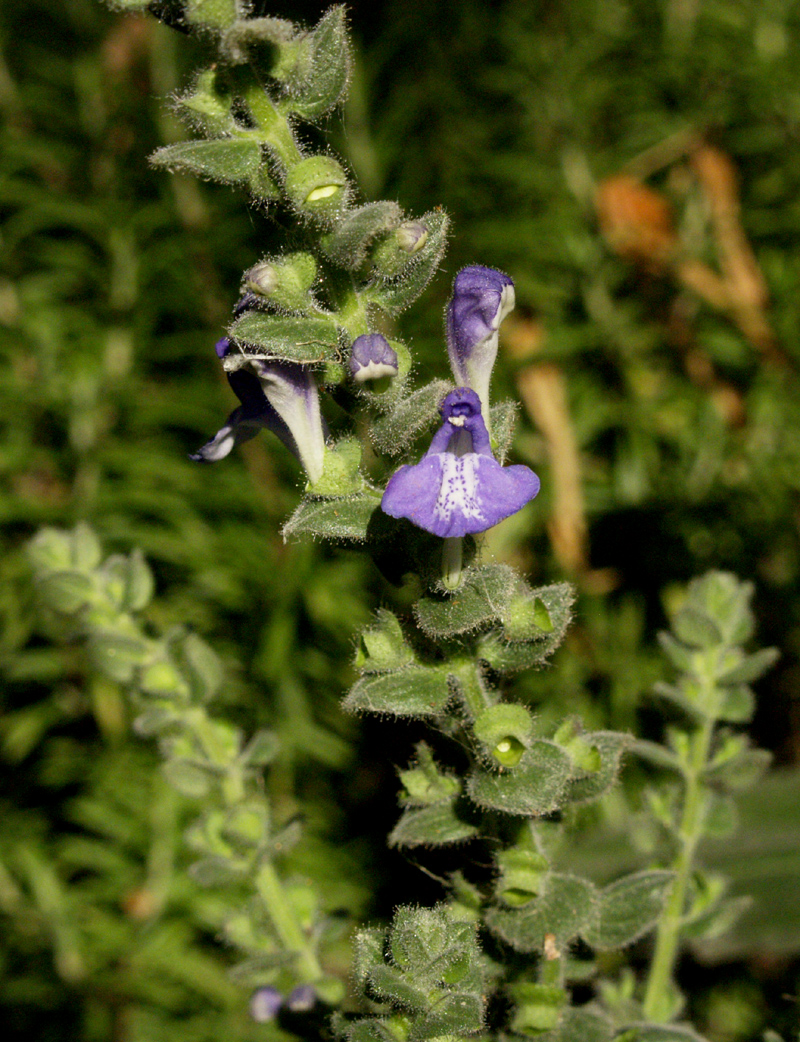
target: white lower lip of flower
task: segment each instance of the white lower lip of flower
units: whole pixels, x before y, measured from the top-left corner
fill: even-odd
[[[483,523],[485,519],[477,494],[480,457],[473,452],[461,457],[445,452],[442,456],[442,472],[441,489],[434,508],[436,519],[447,523],[456,510],[463,518]]]
[[[465,422],[465,416],[451,416],[449,419],[449,423],[454,426],[459,427],[463,427]]]
[[[397,375],[397,367],[382,363],[370,362],[358,370],[354,377],[356,382],[361,383],[386,377],[392,377]]]

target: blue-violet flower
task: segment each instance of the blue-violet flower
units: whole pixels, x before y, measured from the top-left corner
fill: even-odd
[[[498,329],[503,319],[514,308],[515,298],[513,282],[508,276],[496,270],[477,265],[462,269],[454,279],[453,295],[447,309],[446,324],[449,357],[456,384],[468,387],[476,392],[483,406],[485,419],[488,423],[489,384],[498,348]]]
[[[226,422],[213,438],[189,458],[197,461],[214,462],[227,456],[236,444],[254,437],[262,427],[272,430],[299,458],[312,485],[322,476],[325,454],[325,432],[320,412],[318,392],[313,375],[309,369],[297,363],[270,360],[250,359],[246,365],[227,374],[229,383],[242,404],[230,414]],[[217,353],[224,357],[230,346],[224,339],[217,344]]]
[[[416,525],[440,537],[449,538],[482,532],[519,510],[539,492],[540,482],[535,473],[524,465],[503,467],[494,458],[478,395],[470,388],[462,387],[448,393],[440,407],[443,423],[422,460],[415,465],[403,465],[390,479],[381,502],[382,511],[396,518],[407,518]]]
[[[386,338],[381,333],[372,333],[359,336],[352,344],[349,364],[351,375],[358,384],[386,377],[396,376],[398,372],[398,357]]]

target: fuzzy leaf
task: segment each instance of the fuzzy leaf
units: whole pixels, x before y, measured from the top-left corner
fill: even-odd
[[[724,689],[721,704],[716,712],[719,720],[735,723],[748,723],[753,717],[755,710],[755,697],[753,691],[746,685],[738,684]]]
[[[363,493],[352,497],[332,499],[306,498],[300,503],[282,529],[284,540],[306,536],[354,542],[363,542],[367,539],[369,523],[375,510],[380,507],[380,499],[372,493]]]
[[[524,952],[542,952],[546,933],[555,934],[555,944],[563,950],[592,920],[595,914],[596,889],[591,882],[574,876],[553,873],[545,876],[543,891],[533,902],[519,909],[493,908],[486,913],[486,923],[491,930],[515,949]]]
[[[428,230],[428,237],[423,248],[411,258],[398,276],[390,280],[382,280],[369,286],[364,294],[365,299],[392,315],[398,314],[412,303],[419,297],[438,268],[445,250],[449,221],[446,215],[440,211],[433,211],[423,216],[420,221]]]
[[[650,763],[656,766],[682,773],[683,768],[677,756],[669,749],[658,743],[643,739],[634,739],[629,746],[631,752]]]
[[[500,463],[504,463],[512,443],[518,408],[518,403],[508,400],[498,403],[490,408],[491,430],[491,438],[495,456]]]
[[[540,600],[546,611],[552,628],[549,632],[543,631],[535,622],[535,614],[530,621],[529,639],[520,639],[515,630],[513,642],[505,638],[503,631],[493,630],[478,641],[478,655],[499,672],[513,673],[545,661],[561,643],[571,618],[575,592],[569,584],[563,583],[533,590],[531,595],[535,602]]]
[[[208,644],[195,634],[189,632],[180,642],[173,645],[173,651],[183,673],[191,687],[193,697],[198,701],[204,702],[213,698],[220,689],[224,674],[222,665],[216,653]]]
[[[773,759],[771,752],[761,749],[745,748],[737,755],[716,766],[709,769],[705,772],[704,776],[708,783],[725,791],[736,791],[749,788],[757,782],[768,769]]]
[[[493,772],[477,769],[468,779],[468,793],[479,806],[512,814],[531,816],[540,816],[554,812],[562,805],[564,791],[573,772],[573,764],[567,753],[556,744],[543,740],[536,740],[524,753],[517,766],[512,770]]]
[[[296,73],[289,79],[287,86],[291,96],[284,107],[294,114],[310,121],[316,120],[342,102],[346,94],[350,72],[350,58],[345,7],[336,5],[327,11],[307,39],[304,58],[300,62]]]
[[[451,384],[443,380],[436,380],[418,389],[407,398],[400,401],[392,412],[375,423],[371,431],[372,440],[379,451],[390,456],[397,456],[423,431],[432,425],[438,418],[439,405],[444,397],[451,388]]]
[[[96,632],[91,635],[89,642],[89,649],[93,660],[99,669],[112,678],[122,683],[127,683],[132,679],[136,666],[145,664],[152,655],[150,644],[143,639],[107,632]]]
[[[369,245],[375,237],[396,227],[402,218],[402,212],[396,203],[389,201],[379,201],[370,203],[348,212],[343,219],[322,241],[322,247],[327,256],[343,267],[350,269],[357,269],[364,263]]]
[[[363,676],[353,687],[343,702],[343,707],[350,712],[369,711],[403,717],[430,717],[440,714],[450,697],[450,688],[447,674],[444,670],[420,666],[413,666],[393,673]]]
[[[412,665],[414,661],[414,653],[407,643],[397,617],[387,610],[381,608],[377,614],[375,624],[364,629],[361,634],[355,662],[357,668],[363,672],[392,672]]]
[[[421,598],[414,606],[414,613],[420,628],[430,636],[440,639],[468,632],[500,618],[507,602],[517,582],[517,575],[513,569],[505,565],[486,565],[468,569],[458,590],[448,596],[429,596]]]
[[[615,1034],[615,1029],[608,1017],[598,1010],[583,1007],[569,1007],[564,1010],[560,1023],[554,1031],[550,1032],[537,1034],[537,1042],[610,1042]]]
[[[722,633],[712,618],[702,611],[690,605],[687,605],[677,612],[672,621],[672,626],[675,636],[682,642],[692,648],[707,649],[721,644],[723,640]]]
[[[255,310],[251,310],[243,314],[229,329],[229,334],[239,347],[239,351],[233,350],[224,357],[223,366],[228,371],[239,369],[250,358],[287,360],[305,364],[313,364],[335,359],[338,342],[338,335],[335,323],[329,318],[282,317]]]
[[[43,603],[56,611],[67,614],[73,614],[82,608],[91,600],[94,590],[94,585],[90,576],[78,571],[57,571],[43,576],[38,582],[38,591]]]
[[[744,657],[739,665],[729,671],[719,678],[719,683],[726,685],[748,684],[762,676],[779,658],[779,651],[775,648],[766,648]]]
[[[425,807],[406,809],[389,836],[389,845],[409,848],[419,846],[439,846],[466,841],[479,834],[477,827],[459,818],[456,812],[456,800],[449,801]]]
[[[612,883],[598,893],[595,908],[595,917],[581,932],[585,941],[598,950],[611,950],[627,946],[649,931],[657,922],[663,908],[674,874],[666,871],[648,871],[634,874]]]
[[[173,173],[186,173],[228,184],[245,182],[258,172],[261,161],[261,151],[258,142],[250,138],[221,138],[213,140],[181,142],[159,148],[150,158],[151,165],[164,168]]]

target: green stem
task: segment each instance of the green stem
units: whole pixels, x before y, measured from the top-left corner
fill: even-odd
[[[323,973],[315,953],[306,938],[304,932],[295,915],[281,884],[278,874],[271,863],[265,862],[259,868],[256,875],[256,886],[277,935],[286,950],[297,955],[297,971],[301,978],[308,983],[318,980]]]
[[[647,1019],[664,1023],[671,1015],[670,987],[678,951],[688,886],[695,853],[703,832],[704,788],[701,775],[708,761],[715,722],[714,717],[707,717],[702,726],[692,737],[686,772],[686,792],[679,831],[680,849],[674,863],[675,878],[658,929],[655,948],[646,990],[643,1008]]]

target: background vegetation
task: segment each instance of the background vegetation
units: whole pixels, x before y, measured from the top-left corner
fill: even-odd
[[[775,752],[779,770],[743,801],[741,839],[705,852],[758,900],[731,935],[695,951],[682,972],[700,1026],[713,1040],[742,1040],[795,1025],[800,927],[797,679],[800,655],[798,287],[800,168],[800,8],[791,0],[660,0],[405,4],[398,1],[350,8],[360,58],[342,132],[332,119],[330,142],[354,170],[368,198],[393,197],[412,213],[443,205],[455,228],[442,273],[400,326],[414,342],[420,379],[445,373],[440,320],[453,273],[478,261],[513,274],[520,307],[505,340],[504,389],[524,402],[515,453],[542,475],[543,493],[530,508],[489,535],[489,551],[540,579],[572,578],[581,590],[576,625],[551,670],[520,681],[520,694],[553,720],[578,711],[589,725],[658,734],[643,695],[660,673],[653,638],[679,583],[714,566],[756,581],[760,640],[780,647],[781,663],[759,684],[755,739]],[[326,849],[297,854],[327,864],[338,904],[366,918],[386,917],[399,901],[433,902],[436,886],[412,863],[383,849],[397,788],[391,765],[406,763],[416,734],[410,726],[404,749],[380,724],[343,717],[337,699],[351,681],[351,636],[381,599],[379,577],[353,555],[281,540],[278,527],[299,497],[297,465],[274,439],[258,438],[210,471],[185,460],[216,428],[231,400],[211,349],[236,297],[241,274],[282,232],[232,191],[151,170],[146,154],[183,134],[164,102],[186,79],[196,45],[149,19],[112,14],[90,1],[7,0],[0,15],[2,274],[0,284],[0,510],[2,518],[0,658],[3,686],[0,864],[0,1009],[14,1039],[258,1039],[279,1029],[251,1024],[241,990],[228,980],[213,897],[192,885],[181,840],[188,810],[155,771],[156,754],[133,733],[121,693],[74,647],[55,647],[38,632],[23,544],[39,526],[88,520],[114,550],[141,546],[155,570],[159,595],[149,610],[153,625],[189,624],[221,653],[235,682],[225,689],[226,713],[251,729],[268,723],[284,742],[268,785],[285,821],[301,810]],[[614,801],[604,810],[603,842],[585,855],[599,880],[625,864],[630,839],[615,832]],[[269,3],[267,13],[315,22],[323,5]],[[634,798],[640,778],[631,765],[624,779]]]

